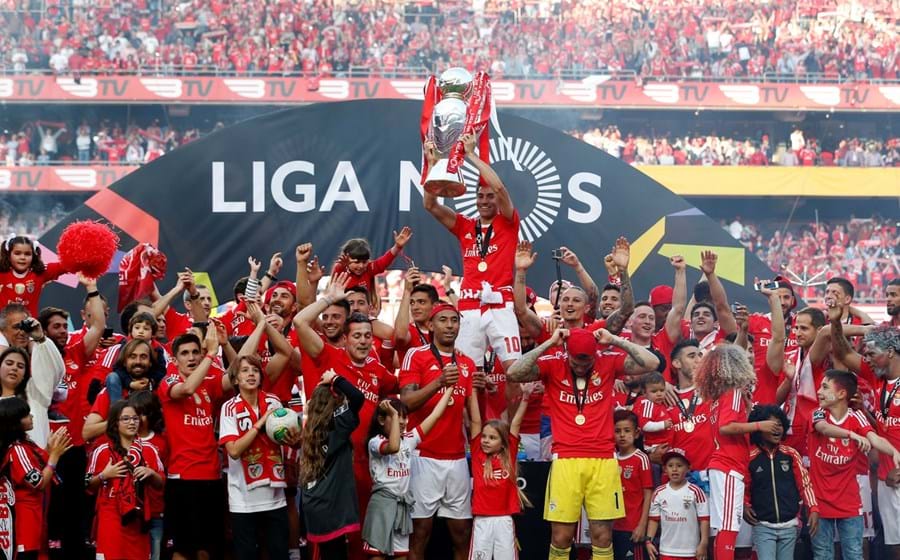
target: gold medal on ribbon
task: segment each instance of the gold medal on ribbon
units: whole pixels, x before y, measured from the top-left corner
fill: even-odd
[[[586,422],[586,418],[584,414],[577,414],[574,419],[576,424],[580,426],[585,424]]]
[[[480,272],[486,272],[488,268],[488,264],[484,261],[480,261],[477,266],[477,270]]]
[[[684,432],[688,433],[692,433],[694,431],[695,427],[695,426],[694,422],[690,420],[686,420],[683,424],[683,428]]]

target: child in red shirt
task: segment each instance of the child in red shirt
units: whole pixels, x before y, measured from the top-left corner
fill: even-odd
[[[24,236],[16,236],[8,239],[0,244],[0,309],[11,303],[18,303],[26,306],[31,316],[36,317],[38,313],[40,295],[44,284],[54,280],[66,272],[60,263],[43,264],[40,248],[36,247],[31,239]]]
[[[17,397],[0,400],[0,456],[2,460],[2,471],[7,473],[14,489],[15,500],[14,511],[14,542],[17,558],[36,559],[45,542],[43,537],[46,527],[46,518],[44,506],[47,488],[54,482],[56,466],[62,454],[72,447],[71,439],[65,427],[50,434],[47,450],[41,449],[25,433],[32,428],[33,421],[28,403]]]
[[[371,250],[367,240],[360,238],[349,239],[341,248],[341,255],[333,268],[332,275],[337,275],[345,271],[349,271],[349,277],[345,289],[357,286],[362,286],[366,288],[370,295],[376,294],[375,276],[384,272],[402,250],[409,240],[412,234],[411,228],[404,226],[399,233],[394,232],[394,245],[383,255],[375,261],[371,261]]]
[[[652,372],[643,376],[643,395],[634,401],[633,410],[637,417],[639,427],[644,436],[644,450],[650,454],[658,445],[670,443],[673,423],[668,412],[665,402],[666,381],[659,372]]]
[[[635,443],[640,434],[637,415],[630,411],[621,409],[614,412],[616,455],[619,467],[625,505],[626,516],[613,522],[613,538],[614,554],[616,558],[626,558],[630,551],[636,560],[642,559],[644,555],[644,541],[648,525],[650,501],[654,487],[650,459],[644,452],[637,448]]]
[[[483,557],[504,560],[517,558],[515,531],[512,515],[520,513],[522,505],[531,505],[517,485],[517,460],[519,441],[519,430],[526,411],[532,388],[526,384],[522,386],[522,397],[510,425],[500,420],[492,420],[482,425],[477,399],[471,399],[469,409],[472,436],[470,443],[473,478],[472,513],[474,517],[470,553],[471,558]]]

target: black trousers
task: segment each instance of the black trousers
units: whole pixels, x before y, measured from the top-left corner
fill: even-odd
[[[288,548],[289,544],[289,532],[287,510],[286,506],[275,510],[247,513],[231,513],[232,534],[235,560],[256,560],[261,557],[261,553],[263,542],[268,554],[269,560],[287,560],[289,556]]]
[[[82,446],[72,448],[60,457],[57,467],[57,474],[62,483],[52,486],[48,514],[48,531],[50,540],[60,541],[61,547],[50,551],[52,559],[61,558],[67,560],[81,560],[85,555],[84,546],[93,518],[93,509],[89,505],[86,494],[84,481],[87,464],[86,449]]]

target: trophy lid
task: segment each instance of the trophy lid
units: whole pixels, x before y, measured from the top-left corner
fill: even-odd
[[[454,67],[446,70],[438,77],[438,87],[445,96],[464,98],[468,96],[471,91],[473,81],[473,77],[466,69],[459,67]]]

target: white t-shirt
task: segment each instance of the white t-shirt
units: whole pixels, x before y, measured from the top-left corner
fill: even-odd
[[[660,522],[660,540],[659,553],[665,555],[694,557],[700,541],[699,519],[709,519],[708,502],[702,489],[688,482],[676,490],[668,484],[658,487],[652,497],[649,514],[650,518]]]
[[[227,462],[227,482],[229,511],[235,513],[250,513],[274,510],[287,506],[283,487],[261,486],[248,491],[241,459],[232,459],[226,452]],[[220,438],[227,436],[239,436],[235,414],[235,406],[223,406],[221,410],[219,433]],[[256,437],[267,437],[264,433]],[[258,414],[258,406],[253,409]]]
[[[403,433],[400,443],[400,450],[393,454],[383,454],[381,449],[388,444],[388,439],[382,435],[378,435],[369,440],[368,447],[370,472],[373,483],[373,490],[385,488],[395,495],[404,496],[408,495],[410,480],[411,456],[421,441],[422,437],[420,431],[416,429]]]

